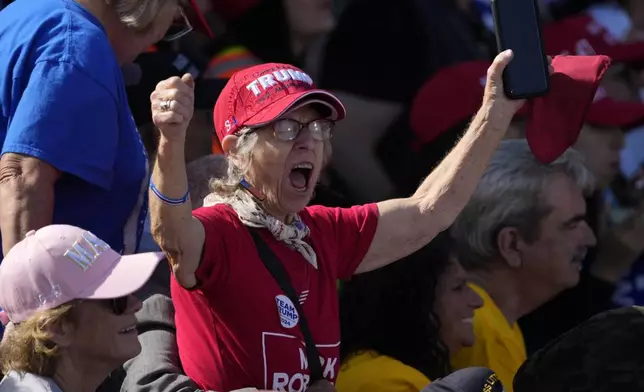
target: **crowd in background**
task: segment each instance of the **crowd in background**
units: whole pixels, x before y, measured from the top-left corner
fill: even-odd
[[[344,392],[433,390],[476,391],[502,384],[505,391],[636,391],[644,388],[644,358],[640,336],[644,321],[644,181],[644,6],[640,0],[539,0],[545,54],[552,58],[553,80],[548,97],[520,104],[494,96],[496,69],[510,59],[498,54],[490,2],[483,0],[0,0],[0,228],[4,258],[0,263],[1,371],[0,391],[227,391],[251,387],[263,390],[298,391],[320,389]],[[273,258],[281,260],[294,289],[294,301],[270,267]],[[495,142],[485,140],[499,127]],[[277,165],[293,166],[285,175]]]

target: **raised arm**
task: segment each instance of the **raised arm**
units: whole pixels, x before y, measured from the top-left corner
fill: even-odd
[[[505,52],[498,55],[488,70],[486,89],[482,106],[463,137],[436,169],[425,179],[413,196],[408,198],[388,200],[378,203],[379,217],[378,226],[371,247],[356,272],[360,273],[379,268],[412,253],[432,240],[437,234],[450,226],[471,197],[479,180],[503,137],[516,111],[525,103],[521,100],[511,101],[504,96],[501,76],[504,69],[512,58],[511,52]]]
[[[156,161],[151,180],[150,203],[151,227],[153,236],[170,261],[176,278],[186,288],[194,287],[196,283],[195,273],[200,262],[202,250],[205,240],[205,233],[202,224],[192,216],[184,154],[186,131],[193,113],[194,91],[194,82],[191,76],[187,74],[180,79],[176,77],[160,82],[151,96],[153,120],[160,132],[159,144]]]

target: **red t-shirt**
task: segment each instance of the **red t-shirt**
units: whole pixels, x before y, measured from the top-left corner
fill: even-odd
[[[307,386],[310,372],[307,363],[303,340],[292,305],[259,258],[251,235],[239,220],[235,212],[226,204],[195,210],[194,215],[203,223],[206,239],[203,258],[196,275],[201,285],[193,291],[185,290],[172,278],[171,289],[176,312],[177,339],[181,362],[185,373],[203,389],[223,392],[248,387],[274,390],[303,392]],[[311,232],[309,239],[319,258],[317,270],[296,251],[279,242],[265,229],[260,230],[261,235],[284,266],[298,295],[322,360],[323,376],[334,383],[338,373],[340,336],[338,301],[336,280],[350,278],[365,256],[374,236],[378,219],[378,211],[375,203],[348,209],[330,208],[318,206],[308,207],[299,215]]]

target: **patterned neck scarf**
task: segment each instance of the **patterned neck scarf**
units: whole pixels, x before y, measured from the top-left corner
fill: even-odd
[[[299,252],[314,268],[318,269],[317,256],[313,248],[303,240],[310,235],[309,228],[301,220],[297,214],[291,214],[286,220],[291,223],[287,224],[270,215],[243,189],[238,189],[233,197],[224,199],[214,193],[210,194],[204,198],[204,207],[212,206],[218,204],[226,204],[231,206],[237,214],[241,222],[246,226],[258,228],[266,228],[271,232],[275,239],[284,243],[289,247]]]

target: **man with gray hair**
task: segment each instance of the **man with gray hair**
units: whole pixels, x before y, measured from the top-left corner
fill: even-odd
[[[457,369],[475,366],[487,367],[496,372],[508,392],[512,392],[512,378],[527,356],[525,345],[517,320],[547,302],[560,292],[577,284],[587,248],[595,245],[596,238],[585,220],[586,209],[584,194],[593,190],[593,178],[577,151],[569,150],[552,164],[543,164],[536,160],[525,140],[507,140],[502,142],[478,184],[474,194],[451,228],[459,260],[471,275],[472,288],[484,299],[484,306],[476,312],[473,322],[477,342],[474,347],[464,349],[453,357],[453,366]]]

